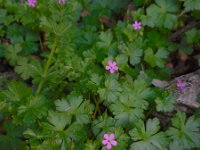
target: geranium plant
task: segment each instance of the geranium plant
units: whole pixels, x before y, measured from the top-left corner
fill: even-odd
[[[198,54],[200,35],[199,25],[200,1],[196,0],[158,0],[152,1],[140,0],[21,0],[0,0],[0,82],[0,150],[24,150],[28,149],[45,150],[123,150],[161,150],[174,149],[179,150],[200,149],[200,117],[198,109],[187,114],[175,111],[176,99],[173,92],[153,86],[151,81],[155,79],[170,80],[175,76],[173,72],[180,69],[183,63],[190,62],[189,57],[195,62],[199,61],[193,55]],[[185,81],[177,81],[174,86],[182,93],[185,87]],[[188,70],[190,71],[195,67],[191,65]],[[194,63],[197,68],[199,63]]]

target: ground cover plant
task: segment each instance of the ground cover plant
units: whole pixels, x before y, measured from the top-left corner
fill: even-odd
[[[24,150],[28,149],[39,150],[118,150],[196,150],[200,149],[200,108],[192,108],[191,112],[176,111],[174,107],[176,103],[176,98],[170,90],[155,87],[152,83],[152,79],[157,79],[169,81],[178,76],[194,71],[199,68],[200,14],[200,0],[195,0],[0,0],[0,96],[0,150]],[[183,81],[177,81],[174,86],[180,93],[184,91],[187,83]]]

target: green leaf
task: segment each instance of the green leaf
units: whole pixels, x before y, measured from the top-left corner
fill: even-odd
[[[71,142],[75,141],[75,148],[73,149],[83,149],[86,139],[88,138],[87,133],[87,127],[86,129],[83,125],[76,123],[78,122],[75,122],[73,123],[69,126],[65,132],[67,139],[67,141],[73,141]],[[70,143],[72,142],[68,143],[68,144],[72,144]]]
[[[122,70],[124,72],[126,72],[126,70],[129,66],[128,65],[128,54],[119,54],[116,58],[116,60],[117,64],[121,71]]]
[[[88,82],[87,83],[89,88],[96,93],[98,89],[98,87],[99,87],[102,80],[102,76],[99,75],[95,73],[92,73]]]
[[[65,112],[69,115],[72,116],[74,115],[76,117],[76,121],[81,124],[86,124],[90,122],[90,114],[91,116],[94,108],[94,105],[85,100],[83,102],[83,100],[82,96],[81,96],[74,92],[75,93],[71,93],[65,100],[64,98],[60,100],[55,101],[55,104],[58,111]]]
[[[143,121],[141,120],[140,120],[135,124],[135,128],[134,128],[128,133],[131,135],[133,142],[131,145],[131,150],[139,150],[137,149],[146,150],[167,150],[168,142],[168,140],[166,136],[163,132],[159,132],[160,127],[159,124],[159,120],[156,118],[152,119],[149,119],[146,124],[146,126],[145,126]]]
[[[197,28],[192,28],[192,29],[188,31],[185,33],[186,35],[187,42],[190,44],[199,42],[200,40],[200,30],[195,29]]]
[[[6,47],[5,56],[5,57],[9,62],[11,66],[14,66],[19,59],[21,59],[21,55],[20,57],[19,54],[21,51],[21,46],[18,44],[14,45],[10,45]]]
[[[88,140],[87,141],[85,145],[85,149],[83,150],[94,150],[99,149],[99,145],[96,141]]]
[[[66,126],[67,125],[71,123],[71,117],[65,114],[66,113],[62,113],[51,111],[49,111],[47,120],[53,125],[53,129],[56,131],[62,131]]]
[[[0,148],[4,150],[6,150],[19,149],[24,150],[28,147],[24,146],[26,145],[24,141],[23,143],[20,138],[24,137],[22,136],[23,128],[25,127],[17,125],[16,125],[11,122],[12,121],[4,120],[2,124],[2,128],[5,133],[6,134],[1,134],[0,139]]]
[[[151,4],[147,9],[147,15],[142,17],[142,23],[151,27],[164,27],[170,29],[174,28],[175,24],[176,25],[178,18],[176,14],[178,12],[179,8],[178,2],[173,0],[155,0],[155,4]]]
[[[94,134],[96,135],[100,134],[100,132],[104,131],[102,130],[107,131],[108,129],[108,132],[110,127],[114,127],[116,122],[116,120],[114,118],[110,117],[109,117],[106,115],[101,115],[103,116],[99,116],[98,119],[94,120],[92,123],[92,129]]]
[[[84,101],[77,111],[76,114],[76,121],[81,124],[86,124],[90,123],[91,115],[93,114],[94,106],[94,105],[89,102],[91,101]]]
[[[8,14],[6,9],[0,9],[0,24],[3,24],[7,26],[12,22],[14,21],[14,17],[13,16]]]
[[[0,9],[0,24],[3,24],[5,17],[6,19],[7,13],[6,9]]]
[[[105,100],[109,102],[113,102],[116,101],[122,90],[120,83],[116,80],[111,78],[109,78],[105,81],[104,85],[105,83],[105,88],[100,88],[98,91],[98,92],[100,96],[101,100]]]
[[[120,66],[126,66],[128,61],[128,57],[127,54],[119,54],[116,58],[117,64]]]
[[[149,49],[145,50],[145,55],[144,60],[148,63],[153,67],[159,66],[157,67],[163,68],[167,57],[169,53],[165,48],[159,48],[155,54],[154,53],[152,49],[148,48]]]
[[[168,42],[169,42],[167,38],[167,37],[161,35],[163,34],[160,34],[160,32],[154,30],[147,33],[147,43],[148,47],[151,47],[153,49],[157,49],[161,47],[168,46]]]
[[[38,50],[38,43],[33,42],[25,40],[25,41],[21,43],[22,51],[22,53],[23,51],[25,55],[35,52]]]
[[[67,101],[66,99],[60,99],[62,100],[57,100],[55,101],[56,109],[57,110],[63,112],[68,111],[69,108],[70,110],[70,105]]]
[[[109,47],[111,44],[113,37],[111,32],[101,32],[99,38],[101,39],[99,40],[101,41],[97,42],[97,46],[100,48],[109,48]]]
[[[166,91],[164,91],[161,96],[162,97],[157,97],[155,100],[155,101],[157,105],[156,104],[156,109],[157,111],[170,112],[172,111],[174,107],[175,99],[176,99],[175,96]]]
[[[178,112],[174,118],[172,118],[172,127],[169,128],[166,133],[170,138],[172,141],[170,145],[171,148],[173,149],[179,145],[179,149],[181,150],[195,148],[199,148],[200,146],[200,135],[199,128],[200,126],[198,120],[195,119],[194,116],[190,117],[186,122],[186,117],[185,113]]]
[[[15,24],[8,26],[7,37],[8,38],[11,40],[11,43],[15,44],[23,42],[23,39],[24,31],[22,27],[23,26],[16,25],[18,24]]]
[[[37,136],[37,134],[31,129],[29,128],[23,132],[23,135],[25,135],[25,137],[34,137],[39,138],[41,137]]]
[[[127,149],[127,147],[129,143],[130,138],[129,137],[124,131],[122,128],[113,128],[113,133],[114,133],[116,137],[116,142],[117,140],[118,144],[115,148],[114,146],[113,149],[118,150]]]
[[[129,82],[123,85],[123,92],[120,94],[119,99],[112,104],[111,105],[110,107],[111,113],[112,111],[115,116],[115,117],[117,120],[117,124],[122,126],[133,123],[139,119],[144,117],[143,112],[146,108],[147,110],[148,103],[146,100],[148,99],[151,94],[151,92],[149,88],[147,88],[147,85],[143,78],[138,78],[138,79],[134,81],[134,83]]]
[[[22,58],[18,60],[17,59],[18,64],[19,65],[15,67],[15,72],[22,75],[20,76],[25,80],[27,80],[30,76],[30,71],[29,73],[30,67],[29,69],[28,59],[24,57]]]
[[[38,82],[42,79],[43,75],[43,69],[39,60],[35,59],[31,59],[31,60],[27,58],[23,57],[21,59],[17,60],[18,66],[15,67],[15,71],[19,74],[21,74],[21,77],[25,80],[29,79],[31,77],[33,78],[33,82]]]
[[[136,65],[136,64],[140,63],[142,54],[143,54],[143,50],[141,49],[134,49],[130,56],[130,62],[132,65]]]
[[[25,99],[29,96],[30,96],[32,92],[31,88],[27,87],[24,83],[15,81],[13,81],[9,83],[6,90],[2,91],[3,96],[5,101],[10,102],[15,102],[19,103],[19,102],[24,100]]]
[[[199,10],[200,10],[200,1],[198,0],[181,0],[184,1],[184,6],[186,11]]]
[[[83,101],[83,97],[74,92],[72,93],[71,94],[67,96],[67,101],[68,101],[70,105],[70,109],[68,111],[72,114],[76,114],[76,112],[78,108],[82,103]]]
[[[24,122],[24,123],[29,124],[30,124],[36,121],[36,119],[41,119],[46,116],[47,116],[48,106],[46,102],[47,102],[45,98],[41,96],[39,97],[29,97],[28,102],[26,104],[22,105],[18,108],[18,116],[22,117]]]
[[[25,39],[28,41],[33,42],[37,42],[39,40],[38,33],[36,32],[30,31],[28,30],[25,35]]]
[[[122,29],[124,34],[128,37],[129,41],[132,42],[136,40],[137,40],[138,36],[138,33],[134,30],[133,29],[133,28],[129,23],[128,26],[123,28],[124,29]]]

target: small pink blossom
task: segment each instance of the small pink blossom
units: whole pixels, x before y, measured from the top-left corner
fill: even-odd
[[[141,29],[141,24],[142,26],[141,22],[135,21],[132,25],[135,30],[137,30]]]
[[[117,146],[118,142],[114,140],[115,136],[112,132],[110,135],[106,134],[104,134],[104,140],[102,140],[102,144],[105,145],[107,146],[105,147],[109,150],[112,149],[112,146]]]
[[[179,80],[178,80],[176,84],[177,88],[181,91],[183,91],[185,87],[185,83],[183,81]]]
[[[37,2],[37,0],[27,0],[27,3],[29,7],[35,7]]]
[[[65,4],[65,0],[58,0],[58,3],[63,4]]]
[[[108,61],[108,65],[104,68],[107,70],[109,70],[112,75],[116,70],[117,72],[118,68],[115,61]]]

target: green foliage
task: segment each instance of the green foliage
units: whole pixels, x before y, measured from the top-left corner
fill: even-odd
[[[186,38],[188,43],[196,43],[200,41],[200,31],[195,28],[192,29],[186,32]]]
[[[141,48],[134,46],[137,44],[133,43],[135,44],[131,43],[129,46],[130,52],[130,64],[135,65],[141,62],[141,57],[143,53],[143,50]],[[139,41],[139,42],[143,43],[140,41]]]
[[[151,82],[154,79],[171,79],[174,70],[180,62],[186,64],[198,54],[200,36],[199,27],[199,10],[200,0],[156,0],[152,1],[144,0],[66,0],[64,4],[59,4],[57,0],[38,0],[35,7],[29,7],[26,0],[0,0],[0,73],[0,150],[23,150],[27,149],[40,150],[87,150],[108,149],[102,143],[105,134],[114,134],[117,145],[112,147],[113,150],[168,150],[200,149],[200,128],[199,109],[187,116],[179,111],[167,124],[164,116],[168,113],[173,115],[176,101],[174,95],[165,89],[159,89],[154,87]],[[116,62],[117,70],[111,74],[106,68],[110,60]],[[141,28],[136,31],[132,25],[136,21],[141,22]],[[186,54],[187,62],[180,54],[176,56],[180,51]],[[152,119],[157,114],[162,117]],[[167,67],[171,64],[172,68]]]
[[[97,44],[98,47],[104,49],[108,49],[111,44],[112,40],[112,38],[113,38],[111,33],[109,32],[106,33],[102,32],[99,37],[100,39],[100,40]]]
[[[13,81],[9,83],[6,90],[2,91],[2,94],[5,101],[9,103],[12,102],[17,102],[22,101],[26,99],[26,97],[30,96],[31,92],[31,89],[27,87],[24,83],[20,82]]]
[[[21,51],[21,46],[18,44],[14,45],[11,45],[7,46],[7,50],[5,52],[5,57],[9,62],[11,66],[17,65],[16,64],[18,59],[22,58],[21,57],[19,54]]]
[[[164,48],[159,48],[156,52],[155,54],[151,48],[150,48],[146,50],[145,51],[145,55],[144,60],[148,63],[153,67],[159,66],[157,67],[163,68],[165,63],[165,59],[166,59],[168,55],[168,51]]]
[[[133,142],[131,145],[131,150],[141,149],[150,150],[167,150],[168,142],[167,138],[164,132],[159,132],[160,127],[159,124],[159,120],[156,118],[152,119],[149,119],[146,124],[146,126],[145,126],[143,121],[141,120],[140,120],[135,124],[135,128],[133,128],[130,132],[130,134],[132,138]]]
[[[180,150],[185,149],[189,149],[197,147],[200,147],[200,135],[199,124],[198,120],[195,119],[194,116],[190,117],[186,122],[186,115],[183,113],[178,112],[174,118],[172,118],[172,127],[169,128],[166,133],[167,133],[171,140],[170,147],[172,149],[174,149],[178,147]]]
[[[86,144],[85,145],[85,149],[83,150],[94,150],[99,148],[99,147],[98,143],[94,141],[88,140]]]
[[[44,124],[46,125],[44,126],[50,130],[57,131],[62,131],[66,126],[67,125],[71,123],[71,117],[66,115],[67,114],[56,112],[49,112],[47,120],[48,120],[50,124],[46,124],[48,125]]]
[[[42,67],[40,63],[37,59],[32,59],[29,63],[28,61],[30,60],[24,57],[19,60],[17,60],[17,64],[19,64],[15,67],[15,71],[19,74],[21,74],[21,77],[25,80],[29,79],[31,76],[34,80],[35,81],[40,81],[43,75],[43,71]]]
[[[123,89],[119,97],[119,100],[111,104],[110,108],[114,115],[117,120],[117,124],[120,125],[124,125],[131,124],[139,119],[144,117],[143,112],[146,108],[147,109],[148,104],[147,99],[150,95],[151,93],[150,89],[146,88],[147,84],[145,82],[142,78],[140,78],[136,80],[135,79],[134,83],[129,84],[131,83],[124,84]]]
[[[174,28],[177,23],[178,19],[178,18],[176,14],[178,12],[179,8],[178,2],[177,1],[169,0],[155,0],[155,4],[151,4],[147,9],[147,15],[142,17],[143,23],[151,27],[158,27],[162,28],[162,27],[170,29]]]
[[[105,88],[100,88],[98,91],[98,92],[100,95],[101,100],[107,100],[108,102],[112,102],[116,101],[119,95],[122,90],[122,88],[120,84],[119,82],[118,84],[118,81],[112,78],[108,78],[105,82]]]
[[[97,135],[104,130],[106,131],[110,131],[109,130],[110,127],[114,127],[116,122],[117,121],[113,118],[109,117],[105,115],[100,116],[98,119],[97,119],[92,122],[93,128],[92,128],[95,135]]]
[[[17,149],[26,150],[27,148],[26,144],[24,144],[26,143],[22,141],[18,138],[21,137],[23,137],[22,133],[23,129],[23,127],[21,126],[17,126],[11,123],[11,121],[8,121],[8,120],[4,122],[3,125],[4,128],[6,133],[4,135],[0,135],[0,144],[2,149],[6,150],[13,149]]]
[[[65,99],[63,99],[55,101],[56,109],[57,110],[62,112],[66,112],[69,116],[75,115],[76,119],[77,122],[80,123],[86,124],[90,122],[90,115],[91,115],[94,108],[94,106],[87,101],[83,100],[82,96],[77,95],[79,94],[73,93],[70,95],[68,95],[67,100]]]
[[[186,11],[196,10],[200,10],[200,4],[198,0],[180,0],[184,2],[184,6]]]
[[[156,108],[157,111],[169,112],[173,111],[175,100],[175,96],[170,93],[166,91],[163,92],[163,91],[162,90],[163,94],[162,92],[161,96],[156,98],[155,101],[157,105]]]
[[[36,121],[36,119],[42,119],[42,118],[47,116],[47,107],[44,106],[47,105],[47,100],[43,97],[31,97],[26,101],[28,102],[24,105],[19,106],[18,109],[18,116],[21,117],[22,117],[23,122],[29,124],[30,124]]]

